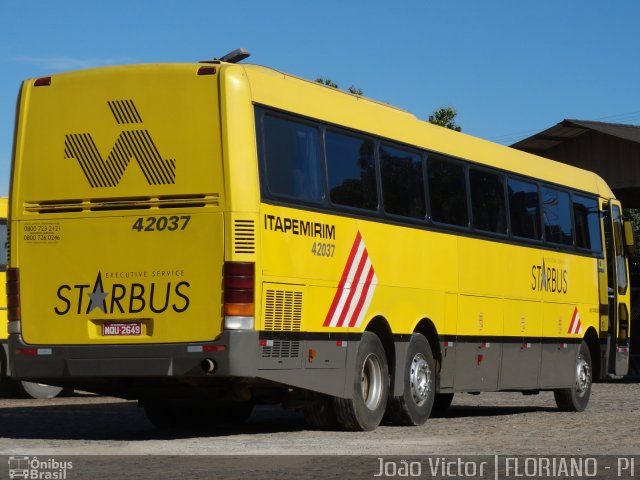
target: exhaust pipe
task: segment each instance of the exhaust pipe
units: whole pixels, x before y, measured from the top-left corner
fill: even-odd
[[[210,374],[215,373],[215,372],[217,368],[216,362],[212,359],[208,358],[201,361],[201,367],[203,371]]]

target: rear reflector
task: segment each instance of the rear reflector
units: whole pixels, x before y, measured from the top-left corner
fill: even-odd
[[[16,348],[16,354],[21,355],[35,356],[40,355],[52,355],[52,348]]]
[[[52,81],[51,77],[42,77],[35,80],[34,85],[35,87],[46,86],[50,86]]]
[[[20,321],[21,317],[20,308],[20,293],[19,268],[8,268],[6,275],[6,284],[7,304],[8,322],[16,321]]]
[[[36,356],[37,354],[37,349],[35,348],[17,348],[16,350],[16,354],[21,355]]]
[[[223,352],[227,351],[227,345],[191,345],[186,348],[189,353],[201,353],[208,352],[206,353],[215,352]]]

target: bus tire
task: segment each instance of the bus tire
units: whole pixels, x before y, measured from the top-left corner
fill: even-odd
[[[435,395],[433,411],[441,414],[447,411],[451,405],[454,397],[454,393],[439,393]]]
[[[585,341],[582,341],[576,359],[576,380],[573,386],[568,388],[554,390],[554,395],[557,406],[561,411],[570,412],[581,412],[585,410],[589,401],[592,384],[592,364],[590,352],[588,346]]]
[[[338,423],[343,429],[354,431],[367,431],[374,430],[380,423],[385,413],[389,389],[389,376],[388,365],[384,349],[378,337],[370,332],[364,332],[359,343],[354,370],[354,390],[353,397],[348,399],[334,397],[333,405]]]
[[[388,410],[389,418],[395,425],[416,426],[424,424],[431,414],[435,396],[435,363],[429,343],[422,334],[413,334],[409,343],[404,369],[404,390],[402,395],[398,397],[392,397],[389,402]]]
[[[339,426],[333,404],[333,397],[327,397],[323,396],[319,401],[303,408],[302,410],[306,423],[310,428],[318,430],[335,430]]]
[[[16,385],[20,396],[33,399],[48,399],[55,398],[63,392],[63,387],[52,386],[38,383],[23,381],[18,381]]]

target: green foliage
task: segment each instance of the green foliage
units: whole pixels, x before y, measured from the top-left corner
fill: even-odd
[[[318,83],[331,87],[338,89],[338,84],[334,82],[330,79],[328,78],[318,77],[314,80]]]
[[[453,107],[450,106],[446,107],[442,107],[434,111],[428,118],[429,123],[437,125],[454,130],[459,132],[461,131],[461,127],[455,123],[455,119],[457,112]]]
[[[318,83],[334,88],[339,89],[339,85],[331,80],[332,79],[322,77],[318,77],[314,80]],[[352,84],[347,90],[349,93],[357,95],[362,96],[364,92],[361,88],[356,87]]]

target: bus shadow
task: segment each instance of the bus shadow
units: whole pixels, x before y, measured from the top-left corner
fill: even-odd
[[[517,415],[528,413],[545,412],[560,412],[556,407],[532,406],[456,406],[454,405],[444,412],[433,412],[430,418],[455,418],[478,417],[494,417]]]
[[[129,441],[160,440],[167,440],[184,438],[211,437],[261,433],[278,433],[300,431],[308,429],[301,415],[296,412],[290,412],[279,409],[272,413],[258,408],[244,424],[236,426],[225,426],[204,428],[171,430],[158,430],[147,419],[143,409],[137,407],[134,401],[126,403],[97,403],[89,405],[60,405],[25,407],[0,407],[0,438],[19,439],[63,440],[125,440]]]
[[[135,401],[125,403],[100,403],[73,405],[23,406],[16,407],[6,406],[0,407],[0,438],[12,439],[37,440],[137,441],[182,439],[204,437],[221,437],[248,434],[260,434],[298,432],[310,429],[299,412],[284,410],[277,406],[258,406],[250,418],[243,424],[235,426],[226,426],[190,429],[162,430],[155,428],[147,419],[143,409],[137,407]],[[433,412],[432,418],[499,417],[537,412],[559,412],[555,407],[501,406],[454,406],[444,412]]]

